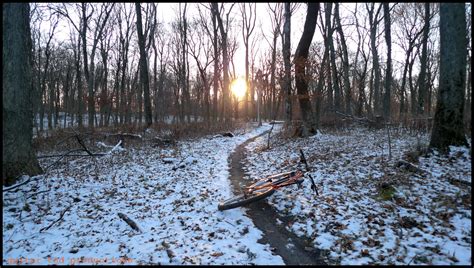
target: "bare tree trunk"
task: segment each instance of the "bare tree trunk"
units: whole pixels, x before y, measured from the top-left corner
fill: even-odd
[[[302,118],[306,129],[302,131],[304,136],[308,134],[316,134],[317,130],[314,124],[314,120],[308,93],[308,83],[309,75],[305,73],[310,44],[313,38],[316,26],[319,9],[319,3],[308,3],[308,7],[306,19],[302,36],[297,47],[295,54],[295,76],[297,93],[301,111]]]
[[[436,111],[434,120],[434,124],[430,143],[430,147],[442,150],[448,150],[450,145],[467,145],[463,123],[464,95],[466,68],[466,59],[467,51],[465,3],[440,3],[440,80]]]
[[[63,128],[66,128],[66,120],[68,116],[71,116],[71,110],[70,112],[71,106],[70,95],[72,95],[71,92],[71,88],[70,84],[71,78],[71,69],[70,62],[68,59],[67,69],[65,77],[65,80],[63,81],[64,89],[64,99],[63,97],[64,109]]]
[[[25,173],[31,176],[42,173],[32,146],[32,125],[33,115],[31,94],[33,94],[32,67],[32,45],[30,29],[30,9],[28,3],[7,3],[2,5],[3,19],[3,58],[2,62],[3,70],[3,150],[2,170],[3,184],[8,185],[14,184],[18,176]]]
[[[88,126],[92,128],[93,126],[94,107],[93,88],[93,80],[89,72],[88,58],[87,47],[87,41],[88,17],[86,14],[86,3],[81,3],[82,13],[82,23],[83,21],[81,34],[82,40],[82,47],[84,66],[84,72],[87,84],[88,92]],[[91,64],[94,60],[92,57]]]
[[[391,91],[392,74],[391,49],[391,23],[389,9],[389,3],[384,1],[383,5],[384,13],[385,35],[386,42],[387,48],[387,63],[385,79],[385,90],[383,110],[383,114],[385,121],[390,122],[391,112],[390,113]]]
[[[241,7],[241,13],[243,18],[242,29],[242,33],[245,49],[245,75],[246,85],[249,89],[249,39],[254,29],[256,20],[256,8],[255,4],[250,3],[248,4],[249,8],[249,12],[247,14],[247,4],[242,2]],[[246,91],[245,96],[245,101],[244,105],[245,113],[245,119],[248,120],[249,114],[248,104],[249,100],[249,93],[250,92]],[[252,101],[253,104],[253,100]]]
[[[337,25],[336,29],[339,34],[341,42],[342,49],[343,79],[344,85],[345,107],[345,113],[349,115],[353,114],[352,113],[351,108],[351,87],[349,77],[349,63],[348,52],[344,34],[342,28],[339,12],[339,3],[335,3],[335,14]]]
[[[51,71],[49,75],[50,77],[48,85],[48,94],[49,92],[48,101],[48,128],[50,131],[53,127],[53,122],[54,102],[54,90],[56,82],[54,77],[53,76],[53,72]]]
[[[408,68],[408,81],[410,90],[411,100],[411,112],[412,116],[415,116],[416,114],[417,109],[416,94],[416,90],[415,86],[413,82],[413,67],[415,60],[415,59],[419,52],[418,48],[417,51],[413,54],[413,58],[410,60]]]
[[[79,128],[83,128],[83,120],[82,116],[84,111],[83,100],[82,78],[81,74],[80,59],[81,38],[79,33],[78,37],[78,41],[77,50],[75,50],[75,54],[77,57],[76,62],[75,60],[76,66],[76,76],[78,95],[78,99],[77,120]]]
[[[467,73],[466,94],[466,98],[464,112],[464,120],[467,124],[466,130],[470,131],[467,133],[471,132],[471,127],[472,97],[472,79],[471,74],[472,76],[471,70],[472,66],[471,57],[469,54],[467,62],[469,63],[467,66]]]
[[[341,111],[341,95],[338,80],[336,61],[335,48],[334,50],[333,34],[334,30],[331,24],[331,20],[330,19],[326,22],[328,25],[328,37],[327,35],[328,40],[328,44],[330,52],[330,60],[332,79],[332,83],[334,90],[334,107],[335,111]],[[332,3],[328,3],[327,10],[328,14],[331,14],[332,10]]]
[[[425,23],[423,32],[422,49],[421,60],[420,73],[418,81],[418,107],[417,112],[421,115],[425,113],[426,107],[425,108],[428,86],[428,80],[426,79],[427,65],[427,48],[429,31],[430,23],[430,11],[429,2],[425,2]]]
[[[221,42],[223,51],[222,56],[223,54],[223,86],[222,90],[223,102],[223,111],[222,117],[227,121],[229,120],[231,115],[230,112],[229,89],[229,73],[228,69],[229,65],[228,52],[228,40],[227,36],[228,32],[224,28],[223,22],[219,10],[218,3],[212,3],[212,11],[216,16],[221,35]],[[228,20],[226,22],[228,25]]]
[[[371,7],[368,11],[369,15],[370,31],[370,43],[373,59],[373,66],[374,74],[373,85],[374,85],[373,89],[374,111],[376,115],[381,115],[380,90],[380,85],[381,79],[379,63],[379,58],[376,44],[377,34],[378,15],[380,10],[380,6],[374,16],[375,3],[372,3]]]
[[[292,99],[291,88],[291,64],[290,59],[291,39],[290,41],[291,33],[291,18],[290,3],[286,1],[285,6],[285,12],[284,14],[285,20],[283,28],[283,41],[282,39],[283,47],[284,73],[284,85],[283,89],[285,93],[286,98],[285,99],[285,109],[286,119],[287,123],[291,122],[292,118],[292,102],[291,97]]]
[[[160,107],[158,103],[158,86],[157,67],[157,61],[158,53],[155,38],[156,40],[155,35],[152,40],[152,45],[154,53],[153,77],[153,100],[154,114],[153,118],[155,123],[159,122],[158,121],[159,115],[159,107]]]
[[[218,39],[218,35],[217,14],[213,12],[212,13],[213,37],[213,43],[214,55],[215,59],[214,61],[213,82],[213,92],[214,90],[213,99],[213,117],[215,122],[217,121],[218,115],[218,105],[217,98],[218,92],[219,70],[219,60]]]
[[[152,122],[152,115],[150,97],[149,89],[148,68],[146,56],[145,46],[145,42],[143,34],[142,27],[141,8],[139,3],[135,3],[136,10],[137,16],[137,32],[139,41],[140,55],[140,78],[142,89],[143,87],[145,110],[145,118],[147,127],[151,126]]]
[[[332,111],[334,107],[334,97],[331,76],[331,64],[330,55],[329,36],[331,31],[330,26],[331,15],[332,3],[325,3],[325,20],[326,24],[323,32],[324,40],[325,52],[326,60],[323,69],[324,67],[326,73],[325,77],[327,85],[327,109],[326,110]]]
[[[408,108],[407,101],[406,99],[405,101],[407,79],[408,69],[410,59],[410,55],[411,51],[408,51],[406,57],[403,72],[401,86],[400,93],[401,97],[400,104],[400,108],[399,113],[401,118],[403,114],[405,116],[408,111],[407,106]]]

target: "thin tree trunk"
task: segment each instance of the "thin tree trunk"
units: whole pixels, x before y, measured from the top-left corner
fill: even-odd
[[[385,35],[386,42],[387,48],[387,63],[385,79],[385,92],[383,110],[384,121],[390,122],[391,112],[390,113],[391,91],[392,74],[391,49],[391,23],[389,9],[389,3],[384,1],[383,5],[384,13]]]
[[[348,52],[345,37],[342,28],[339,12],[339,3],[335,3],[335,15],[337,23],[336,29],[338,32],[340,37],[342,49],[343,78],[344,86],[345,106],[345,110],[346,114],[350,115],[352,114],[351,107],[351,87],[349,77],[349,63]]]
[[[429,31],[430,23],[430,11],[429,2],[425,2],[425,23],[423,32],[422,49],[421,60],[420,73],[418,81],[418,107],[417,111],[419,115],[423,115],[426,109],[425,108],[428,86],[428,80],[426,79],[427,67],[427,48]]]
[[[370,43],[372,52],[373,60],[374,79],[373,80],[373,89],[374,111],[376,115],[381,115],[381,105],[380,98],[381,94],[380,89],[380,85],[381,79],[379,63],[379,58],[376,44],[378,11],[376,13],[374,17],[375,3],[372,3],[372,6],[368,13],[369,13],[370,33]]]
[[[283,88],[285,92],[286,99],[285,105],[285,109],[286,119],[287,123],[291,122],[292,118],[292,112],[291,75],[290,48],[291,50],[291,20],[290,3],[286,1],[285,5],[285,12],[284,14],[285,20],[283,28],[283,49],[284,71],[284,86]]]

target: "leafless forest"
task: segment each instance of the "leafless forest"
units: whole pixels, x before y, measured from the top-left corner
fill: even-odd
[[[34,3],[31,7],[31,35],[33,43],[33,80],[36,97],[34,103],[35,133],[41,133],[46,129],[75,126],[90,127],[142,125],[172,121],[181,124],[199,121],[210,124],[220,124],[240,119],[249,120],[270,119],[301,120],[299,100],[309,100],[307,109],[312,109],[317,130],[319,124],[341,124],[342,119],[357,118],[375,119],[380,115],[387,121],[409,127],[426,127],[432,123],[439,84],[439,4],[419,3],[399,3],[386,5],[370,3],[344,4],[322,4],[313,16],[317,20],[315,34],[323,37],[310,43],[306,64],[307,92],[298,92],[295,77],[295,52],[299,39],[290,39],[290,32],[302,32],[289,23],[293,13],[306,13],[306,4],[254,4],[250,3],[222,4],[176,4],[173,9],[153,2],[139,5],[115,3],[54,4]],[[466,75],[464,121],[466,128],[470,129],[471,100],[470,63],[470,15],[467,15],[468,49]],[[242,96],[232,93],[232,82],[239,78],[244,79],[247,89]],[[162,12],[173,14],[171,21],[160,21]],[[244,73],[236,73],[236,65],[244,66]],[[237,49],[244,51],[244,57],[236,57]]]

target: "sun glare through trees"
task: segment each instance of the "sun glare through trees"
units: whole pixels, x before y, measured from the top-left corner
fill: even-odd
[[[240,100],[242,100],[244,97],[247,91],[247,87],[246,82],[244,78],[238,78],[234,80],[231,85],[231,90],[234,95]]]

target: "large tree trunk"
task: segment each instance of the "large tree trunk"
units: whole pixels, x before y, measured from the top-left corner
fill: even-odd
[[[145,114],[146,124],[148,128],[152,123],[152,115],[150,97],[149,89],[148,68],[147,61],[146,57],[145,44],[142,27],[141,8],[139,3],[135,3],[136,10],[137,16],[137,30],[139,43],[140,55],[140,80],[144,95]]]
[[[439,149],[443,151],[449,149],[449,145],[467,145],[463,123],[464,93],[466,70],[467,41],[466,38],[466,26],[465,3],[441,3],[440,8],[440,76],[439,89],[433,129],[430,143],[430,147]]]
[[[384,120],[388,122],[390,121],[390,117],[391,115],[390,111],[391,107],[390,105],[391,97],[392,67],[391,56],[391,26],[389,9],[389,5],[388,1],[383,3],[384,16],[385,32],[385,36],[387,48],[387,63],[385,79],[385,92],[383,106],[383,112]]]
[[[33,115],[31,94],[33,94],[32,67],[32,44],[30,30],[29,7],[29,3],[7,3],[3,5],[3,58],[2,62],[3,68],[3,150],[2,170],[3,182],[6,185],[14,184],[18,176],[25,173],[29,175],[36,175],[42,172],[35,155],[32,145],[32,141]]]
[[[312,134],[316,134],[317,130],[315,127],[315,123],[311,107],[310,99],[308,93],[308,84],[309,74],[306,74],[306,67],[310,45],[313,38],[316,26],[319,7],[319,3],[308,3],[308,7],[306,19],[302,36],[297,47],[295,54],[295,78],[297,93],[304,125],[306,129],[303,131],[303,135]]]

